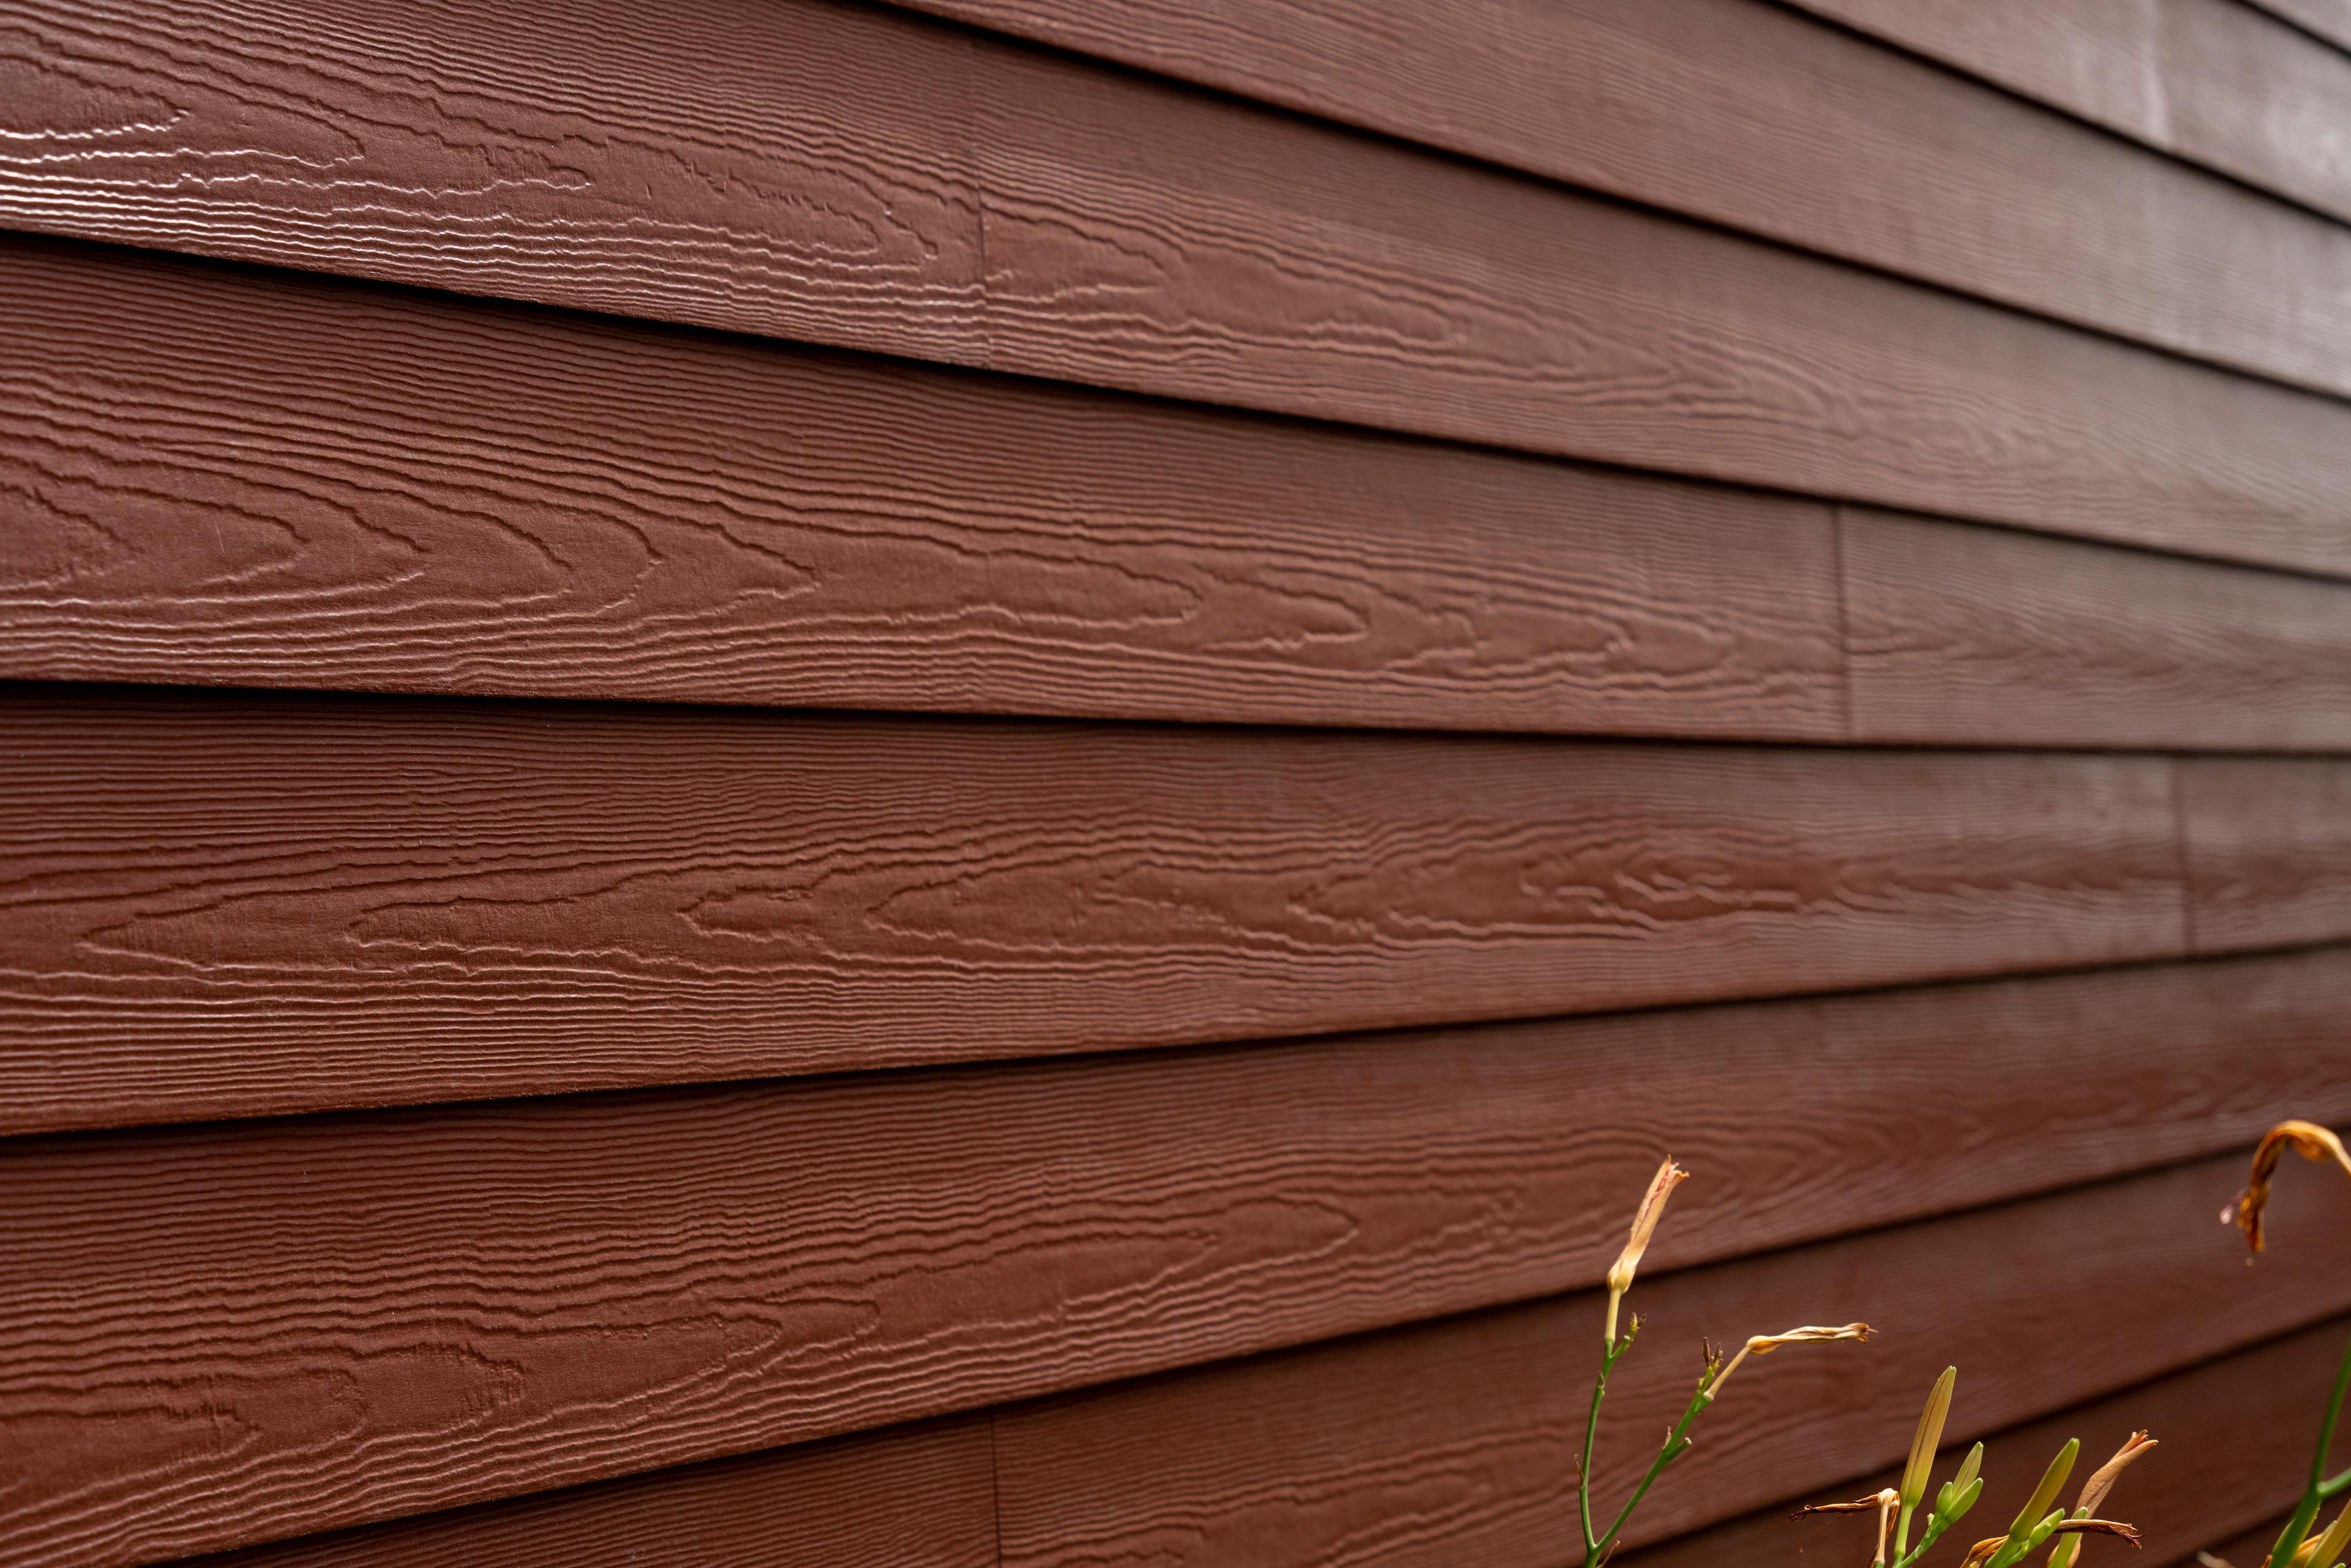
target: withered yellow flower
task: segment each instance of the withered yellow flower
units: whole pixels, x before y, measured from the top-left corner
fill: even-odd
[[[2251,1253],[2259,1254],[2265,1247],[2264,1217],[2277,1166],[2288,1146],[2313,1162],[2331,1160],[2351,1176],[2351,1154],[2333,1132],[2308,1121],[2288,1120],[2270,1129],[2256,1149],[2247,1186],[2221,1214],[2223,1223],[2234,1222],[2245,1235]]]
[[[1900,1500],[1898,1492],[1892,1489],[1886,1489],[1870,1496],[1848,1501],[1810,1505],[1797,1511],[1791,1518],[1801,1518],[1809,1515],[1876,1511],[1879,1515],[1876,1554],[1873,1568],[1884,1568],[1889,1521]]]
[[[1806,1325],[1777,1334],[1751,1337],[1708,1387],[1709,1400],[1749,1354],[1763,1355],[1785,1344],[1823,1343],[1845,1341],[1865,1342],[1873,1331],[1865,1322],[1835,1326]]]
[[[2122,1470],[2158,1442],[2143,1430],[2134,1432],[2110,1459],[2089,1478],[2078,1496],[2075,1512],[2093,1515],[2110,1490]],[[2077,1536],[2062,1542],[2050,1556],[2051,1568],[2070,1568],[2079,1553],[2081,1544]]]
[[[1642,1200],[1632,1225],[1629,1239],[1606,1276],[1609,1291],[1604,1343],[1612,1347],[1616,1343],[1619,1306],[1625,1292],[1630,1288],[1639,1263],[1656,1229],[1667,1200],[1676,1187],[1689,1176],[1669,1156],[1661,1165]]]

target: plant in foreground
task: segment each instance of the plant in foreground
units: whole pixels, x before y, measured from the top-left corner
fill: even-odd
[[[1610,1271],[1602,1360],[1593,1394],[1577,1479],[1584,1568],[1597,1568],[1611,1555],[1634,1511],[1658,1477],[1691,1447],[1690,1430],[1748,1357],[1770,1354],[1784,1345],[1866,1340],[1872,1331],[1866,1323],[1805,1327],[1750,1338],[1728,1362],[1709,1344],[1693,1396],[1632,1491],[1604,1531],[1595,1526],[1591,1484],[1599,1416],[1611,1374],[1632,1345],[1640,1325],[1635,1315],[1618,1336],[1620,1309],[1673,1192],[1688,1174],[1669,1158],[1661,1166],[1637,1209],[1627,1243]],[[1981,1492],[1980,1444],[1938,1492],[1922,1522],[1918,1520],[1955,1385],[1957,1369],[1947,1369],[1928,1395],[1900,1486],[1853,1502],[1823,1505],[1806,1513],[1876,1512],[1876,1568],[1893,1562],[1902,1568],[1919,1563],[1949,1529],[1968,1512]],[[1962,1568],[2006,1568],[2054,1539],[2050,1568],[2071,1568],[2082,1537],[2096,1533],[2137,1541],[2130,1526],[2094,1516],[2119,1470],[2154,1444],[2140,1432],[2085,1484],[2072,1513],[2052,1508],[2074,1464],[2079,1443],[2066,1445],[2007,1534],[1977,1543]],[[1918,1542],[1909,1545],[1913,1523],[1921,1524]]]
[[[1591,1488],[1598,1421],[1610,1375],[1634,1343],[1641,1322],[1635,1314],[1618,1336],[1620,1307],[1663,1215],[1668,1197],[1688,1174],[1669,1157],[1660,1166],[1637,1208],[1627,1243],[1607,1274],[1608,1295],[1601,1365],[1594,1384],[1578,1473],[1578,1499],[1584,1568],[1596,1568],[1611,1555],[1633,1513],[1658,1477],[1691,1447],[1690,1428],[1718,1397],[1721,1388],[1750,1355],[1763,1356],[1786,1344],[1867,1340],[1870,1326],[1858,1322],[1832,1327],[1808,1325],[1780,1333],[1750,1337],[1726,1365],[1713,1345],[1705,1346],[1704,1363],[1695,1393],[1647,1468],[1605,1530],[1596,1529]]]
[[[1980,1442],[1973,1447],[1952,1477],[1938,1491],[1915,1549],[1909,1545],[1909,1530],[1926,1490],[1956,1380],[1956,1368],[1947,1368],[1930,1393],[1920,1420],[1900,1486],[1855,1501],[1813,1506],[1795,1516],[1876,1511],[1878,1515],[1875,1568],[1905,1568],[1922,1561],[1947,1531],[1969,1512],[1982,1493]],[[1976,1542],[1961,1568],[2008,1568],[2054,1539],[2049,1568],[2071,1568],[2084,1536],[2098,1533],[2137,1542],[2137,1531],[2127,1524],[2094,1517],[2119,1471],[2156,1444],[2144,1431],[2134,1433],[2114,1457],[2085,1483],[2071,1514],[2053,1506],[2078,1457],[2079,1440],[2069,1440],[2050,1463],[2036,1489],[2004,1534]]]
[[[2351,1346],[2347,1346],[2324,1415],[2304,1490],[2283,1531],[2264,1561],[2264,1568],[2341,1568],[2347,1549],[2351,1549],[2351,1503],[2347,1505],[2321,1536],[2310,1535],[2325,1504],[2351,1491],[2351,1469],[2329,1477],[2326,1469],[2337,1421],[2351,1381]],[[2266,1245],[2265,1216],[2277,1167],[2288,1148],[2314,1162],[2331,1162],[2351,1176],[2351,1156],[2339,1138],[2328,1129],[2305,1121],[2289,1120],[2272,1128],[2256,1150],[2247,1187],[2221,1214],[2223,1223],[2235,1223],[2245,1235],[2251,1255],[2259,1255]],[[2199,1560],[2216,1568],[2228,1568],[2217,1559],[2201,1552]]]

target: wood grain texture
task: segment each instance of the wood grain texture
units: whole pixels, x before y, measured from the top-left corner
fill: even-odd
[[[993,1456],[987,1416],[978,1416],[693,1466],[206,1556],[190,1562],[190,1568],[441,1568],[459,1561],[474,1568],[994,1568]]]
[[[123,0],[100,8],[48,0],[13,12],[12,54],[27,86],[0,169],[0,216],[21,227],[514,295],[855,346],[965,358],[976,310],[988,364],[1017,371],[2338,573],[2351,570],[2339,497],[2351,486],[2351,408],[1878,275],[1325,125],[894,14],[786,0],[758,11],[701,10],[653,30],[576,6],[502,6],[494,20],[405,0],[349,18],[333,0],[214,0],[194,10]],[[664,249],[609,288],[573,280],[632,264],[571,260],[635,224],[652,234],[747,227],[755,282],[718,292],[690,276],[670,291]],[[531,244],[558,281],[538,287],[504,218],[527,178],[591,210]],[[669,141],[728,148],[756,133],[781,140],[723,200],[658,151]],[[841,211],[862,202],[886,207],[841,246],[838,267],[759,267],[765,256],[820,252]],[[580,156],[547,175],[549,139],[566,127]],[[957,258],[984,240],[985,271],[974,292]],[[901,188],[946,237],[894,215]],[[968,240],[958,202],[985,206],[982,241]],[[888,263],[905,224],[921,265]],[[650,150],[602,162],[604,137]],[[612,99],[618,131],[582,123]],[[947,346],[925,346],[935,297]]]
[[[2351,214],[2351,59],[2237,0],[1789,0],[1800,7],[1929,57],[2147,144],[2342,219]]]
[[[2199,950],[2211,952],[2331,940],[2351,931],[2351,764],[2339,760],[2266,763],[2251,759],[2196,758],[2179,762],[2180,809],[2192,889],[2190,925]]]
[[[14,1131],[1037,1054],[1698,1001],[2180,955],[2186,939],[2169,772],[2163,758],[1866,753],[789,716],[750,712],[22,687],[0,704],[0,847],[10,871],[0,903],[0,1124]]]
[[[1597,1284],[1659,1148],[1708,1151],[1649,1266],[1661,1270],[1906,1220],[2230,1147],[2289,1113],[2351,1120],[2335,1041],[2351,998],[2351,948],[2296,956],[1470,1030],[329,1118],[0,1143],[0,1182],[10,1194],[10,1260],[0,1273],[0,1425],[43,1437],[6,1509],[37,1549],[141,1556],[435,1507],[977,1406]]]
[[[11,675],[1291,723],[1834,738],[1844,728],[1834,547],[1825,508],[1809,503],[1423,443],[659,329],[22,238],[0,242],[0,287],[22,307],[1,322],[0,671]]]
[[[1040,53],[990,57],[980,117],[991,362],[1002,368],[2198,552],[2339,573],[2351,569],[2341,497],[2351,486],[2351,407],[1814,258],[1254,107]]]
[[[490,1568],[596,1568],[626,1563],[669,1568],[724,1560],[754,1565],[902,1561],[848,1549],[832,1558],[793,1555],[797,1533],[812,1526],[830,1542],[843,1536],[820,1511],[775,1509],[772,1499],[806,1496],[797,1472],[872,1449],[852,1486],[874,1487],[866,1478],[895,1459],[896,1430],[843,1443],[811,1446],[198,1560],[203,1568],[410,1568],[464,1557]],[[2104,1454],[2130,1431],[2150,1426],[2163,1441],[2116,1499],[2148,1534],[2151,1563],[2188,1563],[2179,1542],[2210,1543],[2290,1490],[2303,1460],[2314,1389],[2323,1389],[2350,1322],[2341,1319],[1991,1437],[1981,1518],[2011,1514],[2048,1454],[2070,1436],[2084,1438],[2085,1457]],[[1830,1555],[1835,1521],[1810,1528],[1790,1524],[1782,1507],[1618,1557],[1629,1568],[1667,1568]],[[2256,1568],[2283,1516],[2222,1548],[2242,1568]],[[688,1549],[641,1527],[639,1521],[671,1522]],[[593,1532],[608,1521],[619,1526],[617,1551]],[[1556,1562],[1553,1542],[1524,1562]],[[1948,1451],[1938,1463],[1945,1474],[1959,1455]],[[749,1508],[737,1494],[757,1490]]]
[[[1818,505],[1512,456],[542,312],[25,239],[0,243],[0,279],[25,307],[0,333],[5,373],[25,396],[0,413],[0,471],[14,506],[0,551],[0,669],[12,675],[1432,727],[1834,738],[1846,735],[1840,635],[1851,645],[1852,736],[1867,740],[2316,749],[2351,737],[2346,591],[2321,581],[1858,510],[1834,542]]]
[[[2261,9],[2294,25],[2314,37],[2345,51],[2351,51],[2351,4],[2344,0],[2250,0]]]
[[[1959,1443],[2338,1313],[2351,1299],[2351,1257],[2333,1242],[2351,1218],[2351,1190],[2319,1183],[2290,1211],[2299,1240],[2279,1245],[2257,1287],[2247,1276],[2240,1238],[2214,1222],[2215,1205],[2242,1180],[2234,1156],[2017,1206],[1666,1277],[1633,1292],[1645,1320],[1641,1344],[1615,1373],[1601,1436],[1604,1493],[1620,1496],[1687,1396],[1703,1333],[1721,1343],[1800,1322],[1864,1318],[1885,1331],[1876,1342],[1781,1354],[1741,1372],[1707,1418],[1694,1448],[1636,1518],[1628,1541],[1653,1542],[1867,1471],[1907,1449],[1923,1392],[1949,1362],[1967,1369],[1969,1396],[1946,1430]],[[1006,1563],[1102,1563],[1120,1560],[1252,1568],[1289,1565],[1554,1563],[1574,1533],[1572,1474],[1603,1301],[1589,1295],[1442,1322],[1066,1398],[998,1419],[998,1513]]]
[[[1277,0],[910,0],[919,8],[1621,196],[2220,363],[2340,394],[2351,386],[2351,234],[2338,224],[1837,28],[1754,0],[1476,0],[1436,9],[1406,0],[1352,0],[1306,7]]]
[[[2166,1564],[2191,1563],[2196,1552],[2260,1519],[2291,1506],[2307,1470],[2309,1446],[2351,1322],[2339,1319],[1991,1437],[1986,1442],[1985,1494],[1945,1552],[1957,1559],[1967,1542],[2003,1530],[2025,1501],[2049,1458],[2070,1437],[2084,1444],[2076,1477],[2084,1479],[2135,1430],[2149,1430],[2159,1446],[2127,1470],[2105,1513],[2137,1524],[2144,1535],[2143,1556],[2127,1556],[2112,1545],[2095,1562]],[[1695,1568],[1720,1563],[1850,1562],[1868,1553],[1870,1521],[1860,1532],[1850,1519],[1791,1521],[1783,1505],[1618,1558],[1625,1568]],[[1899,1483],[1898,1453],[1895,1464],[1864,1479],[1845,1479],[1802,1500],[1839,1500]],[[1973,1396],[1976,1367],[1962,1365],[1957,1393],[1962,1408]],[[1936,1470],[1937,1483],[1955,1470],[1964,1448],[1942,1453]],[[2239,1568],[2259,1568],[2275,1527],[2250,1556],[2234,1558]]]
[[[1,224],[960,361],[977,358],[980,236],[967,68],[957,39],[894,48],[905,28],[848,5],[786,5],[751,14],[737,0],[680,0],[658,18],[621,3],[477,6],[432,0],[378,5],[238,0],[167,9],[135,0],[12,5],[1,39]]]
[[[1844,507],[1839,517],[1853,737],[1862,740],[1976,745],[2176,747],[2216,750],[2351,750],[2351,591],[2336,583],[2038,536]]]

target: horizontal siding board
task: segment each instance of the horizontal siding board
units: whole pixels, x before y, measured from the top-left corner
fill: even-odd
[[[1792,4],[1936,59],[2145,143],[2343,219],[2351,219],[2351,162],[2345,160],[2351,59],[2234,0],[1792,0]]]
[[[906,1484],[898,1447],[922,1443],[931,1429],[914,1427],[548,1494],[198,1560],[202,1568],[424,1568],[461,1558],[491,1568],[697,1567],[716,1560],[768,1568],[820,1563],[965,1563],[962,1555],[894,1557],[878,1547],[914,1510],[882,1515],[852,1504],[846,1529],[829,1509],[840,1489],[857,1498]],[[2153,1563],[2190,1562],[2179,1543],[2209,1543],[2292,1489],[2300,1469],[2313,1391],[2324,1388],[2348,1323],[2338,1320],[1991,1437],[1981,1518],[2007,1517],[2049,1453],[2068,1437],[2081,1437],[2091,1462],[2142,1425],[2169,1445],[2134,1470],[2113,1511],[2129,1514],[2147,1533]],[[1826,1552],[1827,1533],[1853,1521],[1794,1526],[1779,1508],[1618,1557],[1629,1568],[1774,1561],[1794,1549]],[[1411,1532],[1402,1530],[1361,1542],[1341,1563],[1416,1561]],[[2256,1568],[2281,1520],[2223,1548],[2240,1568]],[[1558,1562],[1555,1540],[1491,1562],[1537,1568]],[[820,1539],[834,1556],[796,1554],[798,1542]],[[797,1475],[803,1466],[824,1478],[812,1485]],[[1944,1474],[1959,1456],[1947,1451],[1939,1462]]]
[[[2241,1181],[2241,1162],[2229,1157],[2044,1200],[1667,1277],[1637,1291],[1643,1342],[1613,1375],[1597,1482],[1604,1495],[1623,1496],[1689,1393],[1702,1334],[1721,1343],[1806,1322],[1865,1318],[1885,1330],[1878,1341],[1783,1354],[1742,1372],[1698,1430],[1697,1445],[1627,1531],[1632,1545],[1698,1528],[1868,1470],[1906,1450],[1923,1392],[1948,1362],[1961,1365],[1968,1393],[1946,1431],[1961,1442],[2338,1313],[2351,1298],[2351,1263],[2317,1241],[2351,1219],[2351,1193],[2332,1183],[2281,1215],[2309,1244],[2280,1243],[2258,1291],[2247,1281],[2241,1239],[2214,1222],[2214,1205]],[[1572,1473],[1602,1307],[1596,1295],[1460,1319],[1075,1396],[998,1420],[998,1500],[1004,1563],[1025,1566],[1135,1559],[1225,1568],[1556,1561],[1574,1534]]]
[[[2289,1508],[2262,1523],[2223,1541],[2207,1542],[2202,1550],[2231,1568],[2262,1568],[2268,1554],[2287,1523],[2293,1509]],[[2202,1557],[2192,1552],[2173,1560],[2179,1563],[2201,1563]]]
[[[956,40],[893,49],[904,32],[843,5],[797,5],[761,26],[728,0],[680,0],[658,19],[620,5],[478,6],[429,0],[383,6],[257,0],[172,8],[118,1],[14,6],[5,38],[13,65],[12,155],[0,163],[0,224],[177,248],[957,361],[981,354],[979,203],[971,165],[970,70]]]
[[[471,1568],[993,1568],[997,1561],[992,1495],[993,1466],[988,1417],[984,1415],[673,1469],[212,1555],[189,1563],[189,1568],[443,1568],[460,1562]]]
[[[2341,50],[2351,52],[2351,4],[2344,0],[2251,0],[2262,10],[2289,22]]]
[[[731,28],[721,0],[654,30],[573,7],[392,11],[173,9],[120,0],[110,8],[19,7],[16,36],[42,91],[0,174],[0,214],[20,227],[329,269],[914,353],[934,316],[950,340],[935,357],[970,357],[966,323],[977,311],[987,363],[1006,370],[2338,573],[2351,572],[2337,503],[2351,480],[2351,408],[1917,286],[1332,127],[893,14],[791,0]],[[716,292],[633,235],[720,232],[705,271],[745,267],[756,282]],[[899,190],[944,227],[917,267],[897,264]],[[961,202],[985,204],[985,277],[968,279]],[[732,147],[777,135],[809,152],[752,153],[734,196]],[[610,100],[622,130],[590,136],[581,121]],[[824,267],[768,268],[764,257],[814,252]],[[790,90],[747,82],[773,57]],[[319,144],[322,102],[349,140]],[[856,239],[826,248],[846,212]],[[554,282],[516,273],[527,253]],[[329,151],[334,177],[308,172]]]
[[[2223,373],[1917,287],[1246,105],[1040,53],[992,57],[981,110],[991,363],[1002,368],[2204,553],[2338,572],[2351,564],[2338,499],[2351,478],[2351,410],[2339,402]]]
[[[1491,1029],[335,1118],[303,1118],[0,1144],[12,1241],[0,1281],[0,1423],[62,1439],[17,1494],[18,1555],[69,1537],[97,1553],[181,1551],[788,1442],[1597,1284],[1658,1147],[1707,1152],[1649,1265],[1662,1271],[2130,1172],[2241,1143],[2286,1113],[2351,1118],[2351,1090],[2333,1070],[2338,1019],[2351,1004],[2351,949],[2297,956]]]
[[[2351,232],[2337,224],[1899,52],[1758,0],[1481,0],[1436,10],[1404,0],[1359,0],[1307,7],[1270,1],[912,0],[920,8],[1558,179],[2247,371],[2338,393],[2351,392]]]
[[[0,906],[0,1124],[18,1131],[1014,1056],[1698,1001],[2178,956],[2187,945],[2168,763],[2158,758],[1855,752],[794,716],[752,712],[23,686],[0,704],[0,843],[15,871]]]
[[[2314,759],[2268,766],[2252,759],[2194,758],[2179,762],[2181,816],[2191,883],[2190,925],[2199,950],[2216,952],[2327,941],[2351,932],[2351,761]]]
[[[2003,530],[1951,525],[1855,507],[1840,510],[1840,549],[1854,737],[1882,742],[2177,747],[2216,750],[2351,749],[2351,597],[2336,583]]]
[[[2195,1551],[2294,1500],[2307,1469],[2309,1447],[2351,1320],[2336,1320],[1993,1436],[1987,1442],[1984,1497],[1940,1552],[1956,1560],[1967,1542],[2001,1531],[2022,1506],[2051,1455],[2071,1437],[2084,1444],[2075,1476],[2084,1479],[2134,1431],[2148,1430],[2159,1446],[2133,1465],[2099,1513],[2136,1524],[2145,1537],[2141,1558],[2108,1545],[2099,1560],[2164,1564],[2193,1563]],[[1866,1552],[1874,1521],[1834,1518],[1791,1522],[1783,1506],[1618,1558],[1624,1568],[1678,1568],[1798,1560],[1797,1552],[1851,1563]],[[1813,1500],[1844,1500],[1899,1483],[1899,1466],[1823,1490]],[[1979,1368],[1962,1364],[1957,1390],[1958,1408],[1971,1401]],[[2234,1558],[2238,1568],[2259,1568],[2275,1528],[2250,1555]],[[1938,1460],[1937,1482],[1952,1473],[1964,1452],[1947,1450]]]
[[[0,287],[21,305],[0,327],[12,398],[0,412],[0,671],[9,675],[1277,723],[1834,738],[1844,726],[1833,538],[1820,505],[1481,451],[656,328],[20,238],[0,242]]]
[[[1852,736],[1864,741],[2320,749],[2351,741],[2351,588],[2310,579],[1849,507],[1839,545],[1819,504],[1511,455],[568,315],[19,238],[0,243],[0,278],[25,307],[0,333],[19,401],[0,413],[0,466],[18,509],[0,559],[0,671],[9,675],[1329,725],[1826,739],[1846,735],[1844,642],[1851,650]]]

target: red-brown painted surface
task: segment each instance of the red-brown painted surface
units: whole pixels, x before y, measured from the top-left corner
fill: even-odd
[[[2243,1535],[2290,1501],[2316,1388],[2351,1312],[2351,1193],[2295,1181],[2258,1272],[2214,1219],[2254,1135],[2283,1114],[2351,1120],[2351,36],[2338,0],[1764,5],[1763,0],[695,0],[676,6],[21,0],[0,18],[0,1564],[364,1564],[1320,1568],[1563,1563],[1598,1282],[1646,1171],[1668,1148],[1697,1167],[1643,1278],[1644,1344],[1617,1377],[1614,1434],[1650,1432],[1712,1338],[1866,1317],[1880,1340],[1758,1364],[1636,1522],[1628,1564],[1859,1559],[1786,1505],[1876,1486],[1941,1365],[1963,1366],[1952,1439],[1991,1439],[1996,1507],[2054,1440],[2155,1427],[2166,1446],[2126,1487],[2158,1563]]]

